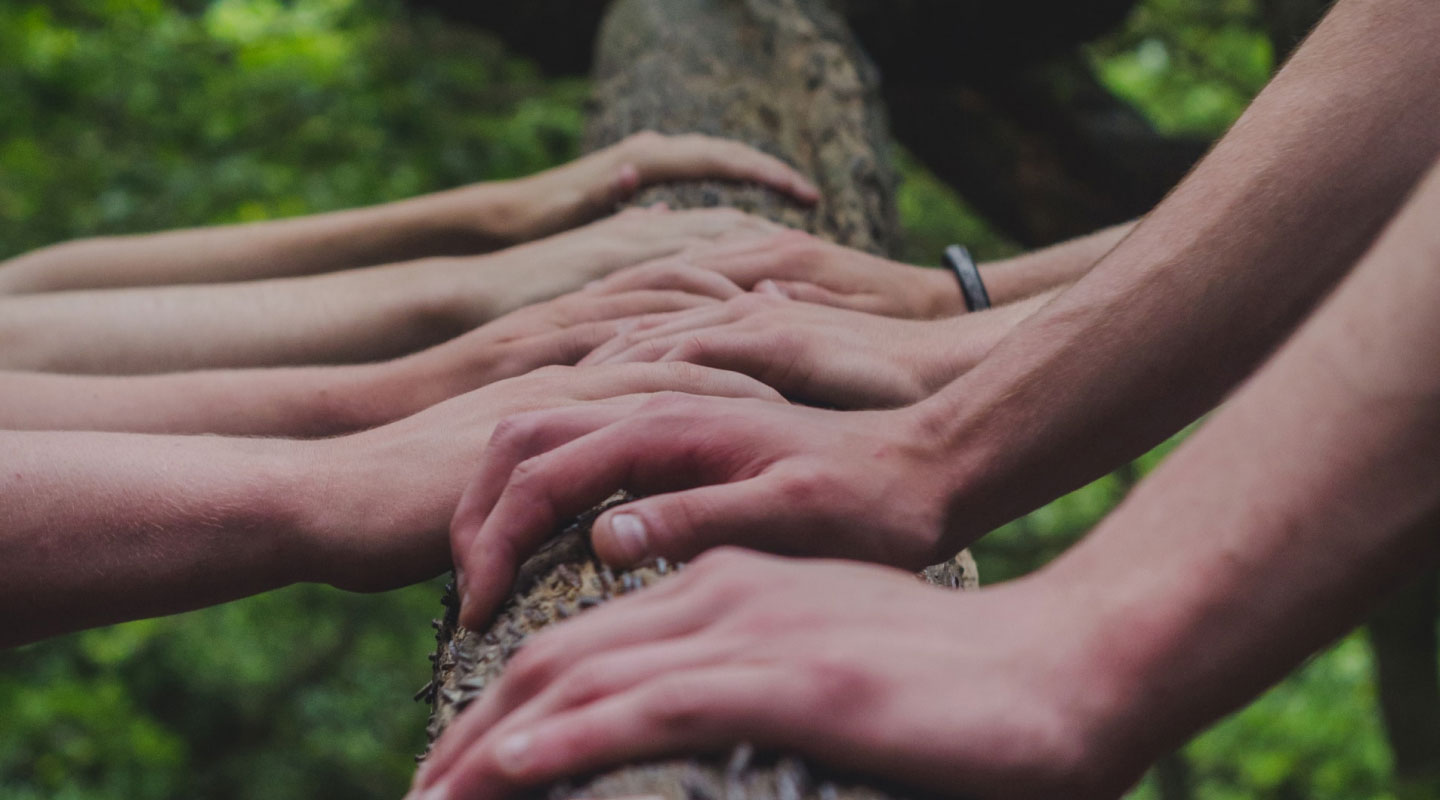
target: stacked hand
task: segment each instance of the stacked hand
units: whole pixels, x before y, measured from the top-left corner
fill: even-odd
[[[819,190],[785,162],[735,141],[693,134],[673,136],[644,132],[628,137],[617,144],[551,170],[513,182],[511,189],[519,197],[516,238],[520,241],[542,238],[588,222],[608,213],[642,187],[658,183],[692,180],[716,180],[757,183],[781,192],[802,203],[811,205],[819,199]]]
[[[461,328],[466,330],[498,315],[571,292],[622,269],[699,248],[767,238],[784,229],[772,222],[731,209],[671,211],[662,206],[645,209],[630,209],[590,225],[489,256],[433,260],[419,263],[418,270],[406,268],[395,273],[397,281],[427,281],[437,306]],[[635,288],[664,289],[669,287],[657,283]]]
[[[815,405],[859,409],[904,406],[928,397],[978,360],[984,338],[955,329],[955,322],[974,322],[979,316],[952,321],[908,320],[795,301],[764,292],[738,294],[726,302],[666,313],[655,313],[620,325],[625,331],[599,346],[581,361],[582,365],[636,362],[681,361],[744,373],[764,382],[792,398]],[[976,345],[970,358],[956,357],[967,342]]]
[[[598,284],[601,291],[643,288],[681,288],[703,279],[703,273],[719,274],[746,291],[764,286],[769,292],[799,300],[889,316],[917,319],[930,319],[964,313],[963,299],[953,276],[943,271],[903,264],[830,243],[796,230],[777,230],[768,236],[752,236],[698,246],[613,275]]]
[[[494,382],[523,375],[541,367],[573,365],[598,346],[613,339],[643,316],[719,305],[719,299],[679,291],[641,290],[614,294],[571,293],[546,302],[524,307],[448,342],[397,360],[367,368],[379,373],[380,394],[389,399],[388,419],[397,419]]]
[[[949,595],[897,570],[837,562],[795,562],[733,550],[708,552],[678,575],[540,634],[515,655],[501,679],[451,726],[422,767],[413,796],[436,800],[506,797],[558,779],[625,763],[728,748],[738,741],[805,756],[846,771],[857,771],[950,796],[1079,798],[1115,796],[1136,777],[1148,754],[1113,745],[1114,703],[1125,698],[1104,680],[1093,616],[1049,582],[1023,581],[969,595]]]
[[[596,551],[608,562],[626,566],[660,556],[680,561],[717,545],[734,544],[780,553],[845,557],[918,569],[954,554],[964,544],[948,537],[956,465],[914,410],[837,412],[753,400],[667,395],[640,402],[587,404],[514,416],[500,424],[456,513],[450,538],[455,564],[461,573],[462,622],[475,628],[483,625],[508,592],[519,564],[562,523],[623,488],[647,497],[603,514],[592,529]]]
[[[322,582],[353,590],[391,589],[434,576],[450,566],[445,536],[457,503],[497,425],[504,431],[514,426],[500,421],[522,412],[567,407],[620,412],[638,409],[653,399],[677,392],[744,398],[758,405],[778,403],[779,395],[764,385],[739,374],[683,364],[635,364],[591,368],[549,367],[479,389],[392,424],[350,436],[304,444],[308,467],[304,470],[314,484],[305,492],[308,522],[301,528],[317,532],[307,540],[298,561],[303,580]]]

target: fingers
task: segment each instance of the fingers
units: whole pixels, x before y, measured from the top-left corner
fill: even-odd
[[[730,324],[737,316],[728,304],[697,309],[677,314],[657,315],[640,320],[610,341],[595,350],[589,363],[607,363],[611,361],[657,360],[640,358],[625,358],[621,356],[637,346],[654,341],[668,340],[679,334]]]
[[[598,518],[592,529],[593,547],[603,561],[618,566],[632,566],[661,557],[678,561],[687,560],[710,548],[732,545],[764,550],[784,523],[786,507],[769,487],[773,477],[768,475],[734,483],[726,483],[643,498],[612,510]]]
[[[536,549],[564,521],[601,502],[621,488],[641,493],[671,490],[691,485],[747,478],[743,456],[704,433],[703,427],[718,415],[677,395],[653,413],[631,415],[608,408],[565,415],[526,415],[506,421],[496,431],[476,482],[474,499],[466,502],[464,520],[457,516],[451,539],[454,558],[463,573],[461,623],[473,627],[485,622],[508,590],[520,561]]]
[[[682,257],[671,257],[642,264],[619,271],[588,286],[585,292],[606,295],[644,290],[681,292],[722,300],[726,300],[744,294],[745,290],[720,273],[700,268],[687,262]]]
[[[883,308],[878,298],[867,294],[844,294],[809,282],[766,279],[755,284],[754,292],[804,302],[872,313],[877,313],[876,309]]]
[[[637,340],[644,340],[644,332],[669,323],[686,316],[695,310],[647,315],[627,320],[620,326],[615,336],[595,348],[578,363],[583,366],[588,366],[606,363],[613,357],[631,348]]]
[[[451,526],[452,555],[460,573],[461,623],[475,628],[488,619],[508,591],[518,565],[563,523],[625,487],[638,492],[661,491],[709,479],[729,480],[737,452],[697,433],[698,422],[714,416],[686,407],[673,412],[633,416],[634,406],[626,402],[610,402],[515,416],[500,422],[491,438],[477,478],[464,495]],[[770,388],[756,389],[759,383],[739,375],[727,379],[739,391],[778,397]],[[722,376],[722,371],[684,365],[690,369]],[[678,365],[622,365],[617,367],[673,367]],[[709,383],[711,390],[728,388],[724,385]]]
[[[728,665],[679,670],[640,684],[631,689],[545,719],[521,730],[499,729],[479,741],[439,785],[445,797],[495,797],[570,774],[581,774],[617,763],[647,760],[682,752],[705,752],[725,749],[742,740],[766,747],[781,746],[809,735],[814,711],[804,706],[812,694],[784,669],[771,666]]]
[[[805,204],[813,204],[820,199],[820,191],[800,173],[779,159],[736,141],[694,134],[668,137],[642,134],[631,138],[622,145],[622,158],[637,171],[635,187],[667,181],[713,179],[759,183],[786,194]]]
[[[720,299],[704,293],[689,292],[675,289],[644,289],[607,293],[588,296],[582,301],[580,297],[570,296],[580,305],[572,322],[591,322],[636,317],[641,315],[671,312],[718,305]]]
[[[683,592],[669,602],[657,602],[652,595],[678,581],[670,580],[645,592],[616,599],[576,621],[541,633],[525,645],[506,666],[503,675],[455,722],[429,754],[419,786],[430,786],[457,762],[470,744],[503,719],[509,724],[527,722],[625,688],[663,670],[703,664],[724,654],[713,652],[694,653],[694,648],[673,648],[673,640],[701,629],[714,614],[702,604],[707,595]],[[583,660],[584,670],[576,670]]]
[[[748,376],[725,370],[684,363],[667,364],[629,364],[603,365],[575,371],[574,386],[567,392],[573,400],[599,400],[624,396],[670,392],[726,398],[749,398],[784,403],[783,397],[769,386]]]
[[[486,449],[477,476],[464,491],[451,522],[451,550],[461,602],[461,624],[478,629],[491,617],[509,591],[519,564],[540,544],[522,537],[498,536],[488,524],[494,517],[493,508],[506,489],[517,466],[534,455],[548,451],[619,421],[634,410],[628,403],[593,403],[508,417],[497,426]],[[532,513],[543,514],[542,525],[531,525],[529,530],[541,530],[556,514],[548,508],[534,508]]]

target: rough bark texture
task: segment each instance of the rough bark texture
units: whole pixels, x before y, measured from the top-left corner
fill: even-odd
[[[1074,3],[1067,0],[835,0],[885,77],[885,97],[898,139],[993,224],[1023,246],[1037,246],[1089,232],[1148,212],[1204,152],[1207,141],[1161,135],[1134,109],[1102,88],[1076,46],[1116,27],[1136,3],[1132,0]],[[551,73],[574,74],[587,69],[604,3],[599,0],[535,0],[522,4],[460,3],[455,0],[409,0],[409,4],[488,28]],[[1318,0],[1269,0],[1294,5]]]
[[[595,103],[586,143],[588,150],[608,145],[633,132],[650,129],[668,133],[700,132],[743,140],[791,162],[816,181],[824,197],[815,209],[804,211],[770,191],[717,184],[666,186],[647,192],[640,202],[665,201],[680,207],[731,205],[819,233],[845,245],[884,254],[894,248],[899,232],[894,197],[896,177],[889,158],[890,142],[878,92],[878,75],[850,37],[842,19],[820,3],[807,0],[667,0],[663,2],[622,2],[615,3],[601,30],[597,51]]]
[[[745,208],[850,245],[881,253],[889,252],[899,236],[894,204],[895,177],[888,160],[889,140],[878,95],[878,77],[840,19],[823,0],[619,0],[606,19],[598,50],[596,99],[587,145],[597,148],[644,128],[679,133],[697,131],[740,138],[790,161],[817,180],[825,199],[814,209],[802,209],[761,188],[707,183],[664,186],[645,193],[637,202],[665,201],[676,207],[723,204]],[[474,632],[457,627],[453,591],[445,599],[449,611],[438,627],[434,680],[418,695],[434,705],[429,730],[432,740],[501,673],[508,658],[531,634],[615,596],[643,588],[678,568],[662,562],[618,576],[600,565],[588,546],[588,527],[599,508],[559,535],[523,567],[513,598],[486,632]],[[739,742],[732,753],[632,766],[543,790],[553,799],[658,795],[674,800],[798,800],[802,798],[872,800],[902,796],[903,792],[853,777],[840,777],[783,754],[755,753]],[[976,586],[976,572],[967,552],[926,572],[921,578],[953,590]]]

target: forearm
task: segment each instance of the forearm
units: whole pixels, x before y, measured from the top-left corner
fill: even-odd
[[[403,360],[363,365],[203,371],[136,376],[100,376],[23,372],[0,372],[0,430],[102,431],[165,434],[208,434],[302,438],[336,435],[378,426],[409,415],[448,397],[446,385],[425,380]]]
[[[332,275],[230,284],[63,292],[0,298],[0,369],[77,373],[130,374],[202,369],[367,362],[406,354],[455,336],[479,321],[457,311],[460,304],[483,306],[490,290],[483,271],[463,269],[443,259],[417,263],[350,271]]]
[[[955,514],[971,537],[1042,504],[1134,457],[1210,408],[1255,366],[1356,260],[1440,148],[1440,96],[1429,90],[1440,77],[1431,44],[1440,31],[1440,18],[1412,0],[1342,2],[1203,164],[1088,275],[993,350],[991,356],[923,409],[957,454]]]
[[[1440,319],[1433,313],[1440,296],[1440,237],[1432,224],[1440,205],[1440,170],[1429,180],[1430,205],[1407,213],[1357,272],[1277,356],[1088,538],[1041,577],[1070,585],[1072,602],[1100,619],[1101,669],[1116,681],[1096,688],[1123,690],[1128,714],[1121,725],[1163,748],[1248,699],[1315,650],[1358,623],[1368,608],[1440,558],[1440,389]]]
[[[22,255],[0,265],[0,294],[9,294],[126,287],[233,282],[307,275],[436,256],[478,253],[514,244],[521,239],[526,205],[509,183],[478,185],[372,207],[266,222],[74,241]]]
[[[907,346],[908,357],[913,359],[920,384],[927,389],[927,396],[937,393],[975,367],[1019,325],[1041,310],[1064,290],[1065,286],[1059,286],[986,310],[942,319],[912,323],[925,329],[923,337]]]
[[[1011,303],[1076,282],[1098,263],[1134,229],[1136,222],[1128,222],[1056,245],[1008,259],[986,263],[979,268],[992,303],[997,306]]]
[[[0,521],[0,608],[6,623],[0,626],[0,646],[10,646],[95,625],[187,610],[279,587],[303,579],[298,565],[304,562],[302,527],[306,523],[297,498],[310,474],[297,442],[144,436],[117,434],[0,432]]]

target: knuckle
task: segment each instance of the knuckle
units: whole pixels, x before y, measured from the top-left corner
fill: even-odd
[[[674,346],[666,356],[667,363],[672,363],[685,368],[693,368],[706,359],[713,351],[699,336],[692,336]]]
[[[704,718],[710,700],[705,694],[674,680],[656,681],[650,688],[643,714],[653,725],[664,730],[685,731],[694,729]]]
[[[535,423],[530,415],[513,415],[501,419],[493,429],[490,442],[490,448],[498,450],[509,449],[517,449],[528,442],[535,429]]]
[[[784,503],[793,508],[814,508],[826,502],[828,491],[827,483],[821,475],[814,471],[807,470],[794,472],[781,478],[778,483],[777,489]]]
[[[805,677],[803,684],[813,696],[812,702],[818,707],[859,706],[865,704],[865,699],[873,694],[874,679],[855,660],[831,656],[827,654],[812,654],[801,667]]]
[[[513,469],[509,483],[509,489],[520,492],[531,492],[542,482],[546,472],[544,458],[537,456],[522,461]]]

